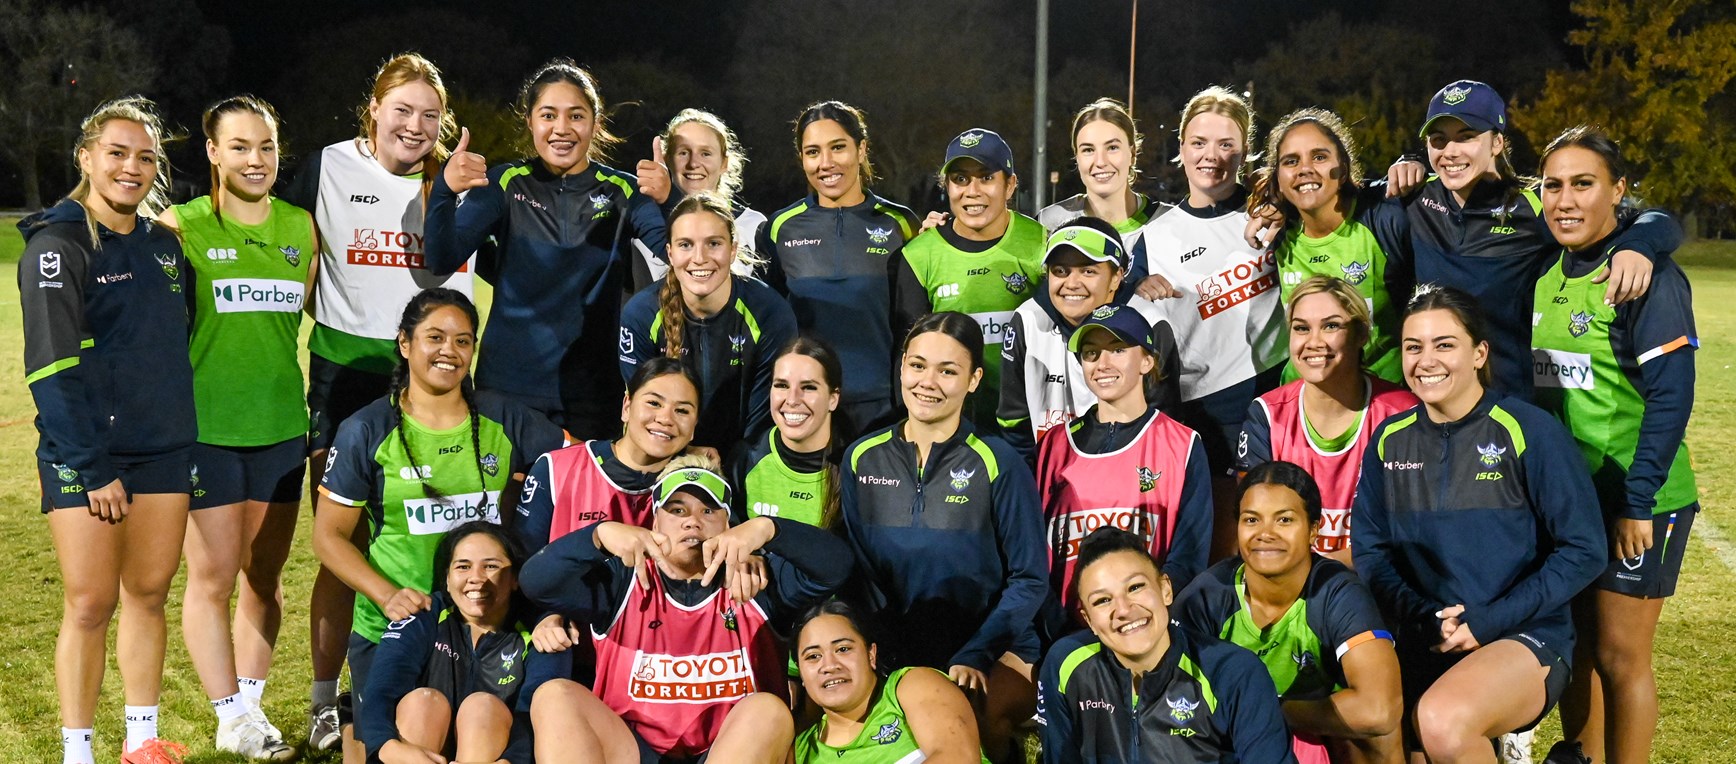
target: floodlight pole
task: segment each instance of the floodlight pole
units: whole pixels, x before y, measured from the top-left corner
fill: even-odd
[[[1134,112],[1135,80],[1135,71],[1137,32],[1137,20],[1138,0],[1132,0],[1131,7],[1129,65],[1129,78],[1127,104],[1130,117]]]
[[[1034,152],[1028,187],[1032,190],[1033,215],[1045,207],[1046,147],[1048,65],[1049,0],[1037,0],[1034,102],[1034,118],[1032,139]]]

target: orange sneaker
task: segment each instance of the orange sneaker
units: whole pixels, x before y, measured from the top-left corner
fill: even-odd
[[[187,751],[186,747],[181,744],[152,737],[132,751],[124,754],[121,759],[122,764],[182,764]]]

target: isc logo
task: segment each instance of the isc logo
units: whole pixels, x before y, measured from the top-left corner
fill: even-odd
[[[935,298],[943,298],[958,297],[960,294],[960,285],[956,283],[952,283],[939,286],[935,291]]]
[[[945,503],[953,503],[960,504],[967,503],[970,499],[966,496],[953,494],[945,496]]]
[[[1503,473],[1496,471],[1491,472],[1480,472],[1476,474],[1475,479],[1477,481],[1497,481],[1503,478]]]
[[[1500,225],[1491,227],[1490,233],[1501,235],[1508,235],[1516,233],[1516,228],[1509,226],[1498,226]]]
[[[1309,258],[1308,262],[1312,264],[1324,263],[1329,260],[1329,256],[1324,254],[1318,254],[1320,255],[1315,255]]]
[[[969,276],[975,276],[986,275],[990,272],[990,268],[985,267],[967,270],[966,275]]]

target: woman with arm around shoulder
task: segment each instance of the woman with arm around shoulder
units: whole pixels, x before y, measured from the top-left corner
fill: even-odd
[[[187,289],[191,288],[181,245],[170,231],[149,219],[161,207],[169,184],[162,125],[154,104],[140,96],[105,102],[81,123],[74,154],[81,182],[65,199],[17,224],[25,242],[17,272],[23,315],[25,380],[37,410],[37,464],[44,512],[63,580],[64,610],[55,648],[55,679],[65,763],[93,764],[93,729],[106,661],[106,641],[117,604],[121,605],[118,651],[128,722],[122,760],[128,764],[159,761],[184,747],[156,740],[166,639],[165,602],[179,563],[190,492],[190,449],[197,436],[188,340]]]
[[[838,101],[824,101],[807,106],[796,120],[795,145],[811,194],[776,213],[761,231],[756,253],[767,260],[767,283],[788,298],[799,328],[826,340],[839,354],[851,383],[841,403],[846,439],[888,423],[893,415],[896,349],[891,302],[891,265],[894,256],[918,231],[914,214],[907,208],[879,197],[867,188],[874,178],[866,118],[860,109]]]
[[[343,420],[388,393],[397,356],[396,339],[401,307],[425,287],[443,286],[470,295],[474,267],[465,266],[445,277],[436,277],[425,268],[423,224],[427,193],[449,151],[440,141],[456,133],[442,75],[436,64],[415,53],[399,53],[382,64],[358,110],[359,134],[310,154],[283,192],[283,199],[313,213],[320,237],[318,274],[309,297],[314,323],[308,342],[308,470],[310,493],[320,484],[327,453]],[[339,743],[337,688],[351,624],[353,593],[321,565],[308,602],[313,675],[308,746],[323,752]]]
[[[425,764],[442,761],[518,764],[530,762],[531,745],[526,678],[558,669],[553,658],[530,649],[528,605],[519,594],[517,581],[525,557],[508,532],[497,524],[479,519],[456,527],[442,539],[434,557],[432,581],[438,585],[429,607],[387,627],[368,678],[370,702],[356,724],[370,759],[387,764]]]
[[[462,131],[459,143],[431,191],[427,221],[427,263],[436,274],[452,273],[491,236],[499,250],[476,265],[495,286],[487,351],[481,354],[476,376],[477,389],[502,393],[545,415],[579,438],[606,437],[614,432],[614,396],[622,383],[607,361],[617,345],[623,277],[635,238],[656,254],[668,243],[662,205],[670,195],[666,177],[640,179],[600,163],[607,148],[619,142],[609,131],[603,102],[594,77],[567,59],[555,59],[526,79],[517,102],[535,156],[489,167],[482,156],[468,150],[468,131]],[[662,172],[662,165],[647,161],[651,173]]]
[[[668,256],[670,267],[663,279],[634,295],[622,310],[619,349],[622,378],[630,378],[640,362],[663,355],[679,359],[701,381],[701,406],[706,414],[694,434],[694,444],[722,449],[771,427],[768,403],[775,352],[795,335],[795,319],[783,297],[762,282],[744,275],[753,269],[752,257],[738,249],[734,218],[726,200],[706,191],[683,198],[670,214]]]
[[[962,415],[966,397],[981,381],[983,334],[975,321],[963,314],[943,311],[921,319],[905,339],[900,382],[909,419],[861,438],[849,450],[841,481],[844,533],[856,554],[861,580],[875,592],[886,627],[881,643],[892,663],[942,669],[980,705],[977,722],[989,759],[1002,760],[1016,725],[1031,716],[1034,694],[1029,675],[1039,652],[1034,619],[1045,598],[1046,564],[1036,486],[1021,460],[997,437],[979,437]]]
[[[847,601],[832,598],[809,609],[796,623],[795,658],[806,694],[824,713],[813,726],[797,734],[793,754],[794,764],[890,764],[918,760],[935,764],[988,764],[979,745],[970,703],[960,690],[941,673],[922,667],[899,668],[881,676],[878,648],[865,626],[866,615]]]
[[[1177,596],[1177,622],[1197,633],[1216,636],[1253,651],[1265,664],[1279,694],[1284,715],[1294,737],[1293,749],[1301,763],[1339,761],[1397,764],[1402,760],[1400,673],[1392,638],[1369,591],[1347,567],[1313,554],[1311,540],[1322,527],[1321,495],[1312,477],[1298,464],[1271,460],[1254,468],[1241,480],[1237,531],[1240,558],[1221,561]]]
[[[1408,295],[1412,290],[1409,223],[1400,200],[1386,197],[1380,185],[1363,185],[1352,133],[1339,116],[1322,108],[1304,108],[1285,116],[1272,130],[1266,145],[1265,166],[1255,173],[1249,200],[1250,212],[1257,214],[1264,208],[1276,208],[1288,221],[1273,246],[1282,302],[1288,306],[1303,280],[1317,276],[1335,277],[1352,286],[1367,302],[1370,315],[1363,351],[1371,374],[1392,383],[1402,382],[1396,339],[1398,323],[1393,294]],[[1299,377],[1294,361],[1284,373],[1286,383]]]
[[[1037,472],[1050,550],[1051,586],[1066,614],[1077,614],[1077,603],[1071,594],[1078,543],[1094,528],[1112,524],[1147,539],[1152,556],[1163,561],[1163,571],[1173,581],[1190,581],[1206,569],[1212,517],[1211,478],[1199,436],[1148,402],[1148,391],[1157,388],[1158,351],[1147,319],[1132,307],[1111,305],[1098,308],[1068,340],[1097,403],[1074,423],[1049,430],[1039,445]]]
[[[1171,624],[1172,584],[1148,553],[1143,539],[1115,527],[1096,529],[1081,542],[1074,595],[1088,629],[1055,643],[1042,663],[1038,712],[1044,763],[1059,764],[1165,761],[1236,761],[1296,764],[1271,678],[1255,655],[1242,648]]]
[[[1363,365],[1371,317],[1365,300],[1357,288],[1334,276],[1315,276],[1294,287],[1288,304],[1290,364],[1301,378],[1257,398],[1248,409],[1237,454],[1237,469],[1243,474],[1264,463],[1280,460],[1302,465],[1317,482],[1324,504],[1321,528],[1313,537],[1314,551],[1350,566],[1350,513],[1366,448],[1376,427],[1388,417],[1416,406],[1418,400],[1409,392],[1370,373]]]
[[[1696,333],[1689,282],[1673,260],[1657,263],[1647,294],[1612,308],[1601,299],[1604,288],[1593,280],[1611,268],[1613,240],[1636,216],[1623,205],[1628,182],[1617,144],[1596,128],[1579,127],[1559,135],[1543,153],[1541,197],[1549,226],[1565,251],[1537,282],[1532,340],[1538,404],[1565,422],[1587,460],[1609,532],[1610,565],[1574,605],[1580,640],[1576,660],[1581,668],[1562,703],[1565,748],[1578,741],[1590,758],[1619,764],[1648,761],[1659,712],[1651,661],[1655,631],[1666,598],[1672,595],[1698,504],[1696,480],[1683,437],[1694,399]]]
[[[340,430],[323,475],[313,539],[314,552],[356,595],[348,655],[357,719],[366,710],[369,669],[387,626],[429,606],[432,587],[432,557],[448,530],[473,519],[498,522],[513,510],[517,487],[537,455],[560,446],[564,434],[545,419],[505,398],[470,389],[469,372],[478,319],[470,300],[454,290],[432,288],[419,294],[404,307],[399,338],[400,363],[389,394],[355,414]],[[351,540],[365,515],[369,542],[364,551]],[[352,755],[362,754],[351,735],[345,738]]]
[[[1396,639],[1407,702],[1407,720],[1422,750],[1435,762],[1494,762],[1491,738],[1534,726],[1558,700],[1568,681],[1574,636],[1568,604],[1595,577],[1607,559],[1591,481],[1567,429],[1539,409],[1487,387],[1489,351],[1480,310],[1469,295],[1455,288],[1424,285],[1406,308],[1401,339],[1406,378],[1423,405],[1387,419],[1365,453],[1353,514],[1352,549],[1358,572],[1371,588]]]

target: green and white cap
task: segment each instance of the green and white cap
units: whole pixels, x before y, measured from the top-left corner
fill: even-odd
[[[1117,231],[1109,223],[1093,217],[1078,217],[1055,230],[1048,238],[1043,263],[1048,264],[1058,253],[1068,251],[1076,252],[1095,262],[1112,264],[1124,271],[1130,267],[1130,258]]]
[[[690,487],[703,494],[713,504],[724,509],[730,509],[731,493],[729,486],[723,477],[707,469],[696,467],[688,467],[673,471],[660,478],[653,487],[654,507],[663,508],[678,490]]]

